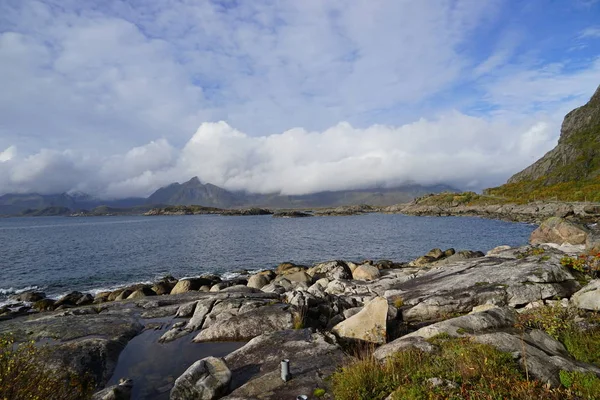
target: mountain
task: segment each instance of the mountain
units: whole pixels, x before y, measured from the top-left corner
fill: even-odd
[[[201,205],[207,207],[232,208],[231,207],[244,205],[244,198],[212,184],[202,184],[198,178],[195,177],[190,180],[182,184],[174,183],[159,189],[147,198],[146,203],[151,204],[186,205]]]
[[[381,206],[407,202],[424,194],[458,190],[446,185],[425,186],[410,184],[395,188],[385,188],[319,192],[314,194],[286,196],[275,194],[254,194],[242,192],[232,192],[211,184],[203,184],[196,176],[183,184],[174,183],[159,189],[146,200],[147,204],[190,205],[201,205],[207,207],[230,208],[255,206],[277,208],[333,207],[344,205],[368,204],[376,206]]]
[[[24,213],[30,215],[32,211],[56,208],[68,209],[72,211],[81,210],[89,210],[100,206],[119,207],[119,208],[132,207],[144,204],[146,200],[145,198],[128,198],[116,200],[101,200],[82,193],[71,193],[52,194],[46,195],[33,193],[31,194],[6,194],[0,197],[0,215],[16,215]]]
[[[589,179],[597,177],[600,173],[600,86],[587,104],[572,111],[567,114],[562,124],[560,137],[557,146],[533,164],[510,178],[507,183],[515,183],[542,179],[546,185],[550,185],[562,182],[567,182],[579,179]]]
[[[533,164],[522,171],[512,176],[505,185],[495,188],[485,189],[484,194],[504,197],[519,201],[553,199],[565,201],[600,201],[600,85],[587,104],[573,110],[566,115],[561,127],[560,137],[557,146]]]

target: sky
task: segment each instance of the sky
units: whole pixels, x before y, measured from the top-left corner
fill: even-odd
[[[587,102],[600,83],[600,0],[301,0],[151,0],[1,0],[0,5],[0,194],[83,192],[102,198],[146,196],[163,185],[196,177],[228,189],[261,193],[304,194],[318,191],[397,186],[409,181],[424,184],[446,183],[469,191],[499,185],[556,146],[565,113]]]

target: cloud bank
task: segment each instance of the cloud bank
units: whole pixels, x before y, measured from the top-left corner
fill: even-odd
[[[542,152],[549,150],[556,143],[555,126],[551,120],[530,122],[517,126],[502,122],[491,122],[454,111],[433,120],[422,119],[399,127],[376,125],[363,129],[355,128],[345,121],[321,132],[313,132],[298,128],[268,136],[254,137],[233,128],[225,122],[203,123],[183,148],[177,150],[164,139],[151,142],[122,154],[108,157],[95,157],[72,151],[43,150],[33,155],[20,157],[13,146],[0,154],[0,185],[4,192],[32,192],[81,191],[105,198],[117,198],[148,195],[160,186],[197,176],[202,180],[228,189],[260,193],[303,194],[326,190],[338,190],[380,186],[393,187],[409,181],[425,184],[447,183],[466,188],[476,189],[498,183],[516,169],[527,165]]]

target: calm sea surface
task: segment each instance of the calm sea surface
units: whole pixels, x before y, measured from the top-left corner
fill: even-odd
[[[241,269],[272,268],[284,261],[306,264],[333,259],[355,260],[384,259],[407,261],[423,254],[435,247],[486,251],[501,244],[524,245],[535,226],[523,224],[464,217],[415,217],[400,215],[369,214],[360,216],[282,219],[265,216],[226,217],[218,216],[112,217],[80,218],[56,217],[0,219],[0,303],[9,294],[32,287],[45,291],[48,296],[56,296],[72,290],[95,291],[131,283],[151,281],[167,274],[180,278],[209,272],[223,274]]]

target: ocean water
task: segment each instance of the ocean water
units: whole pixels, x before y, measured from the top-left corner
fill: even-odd
[[[247,216],[227,217],[215,215],[142,217],[80,217],[0,218],[0,304],[12,293],[33,289],[42,290],[52,298],[73,290],[95,292],[132,283],[149,282],[168,274],[179,278],[207,273],[227,274],[240,269],[255,270],[274,267],[284,261],[306,264],[335,259],[360,261],[366,259],[387,259],[395,261],[409,261],[436,247],[486,251],[498,245],[524,245],[535,225],[462,217],[416,217],[400,215],[369,214],[356,216],[283,219],[268,216]]]

